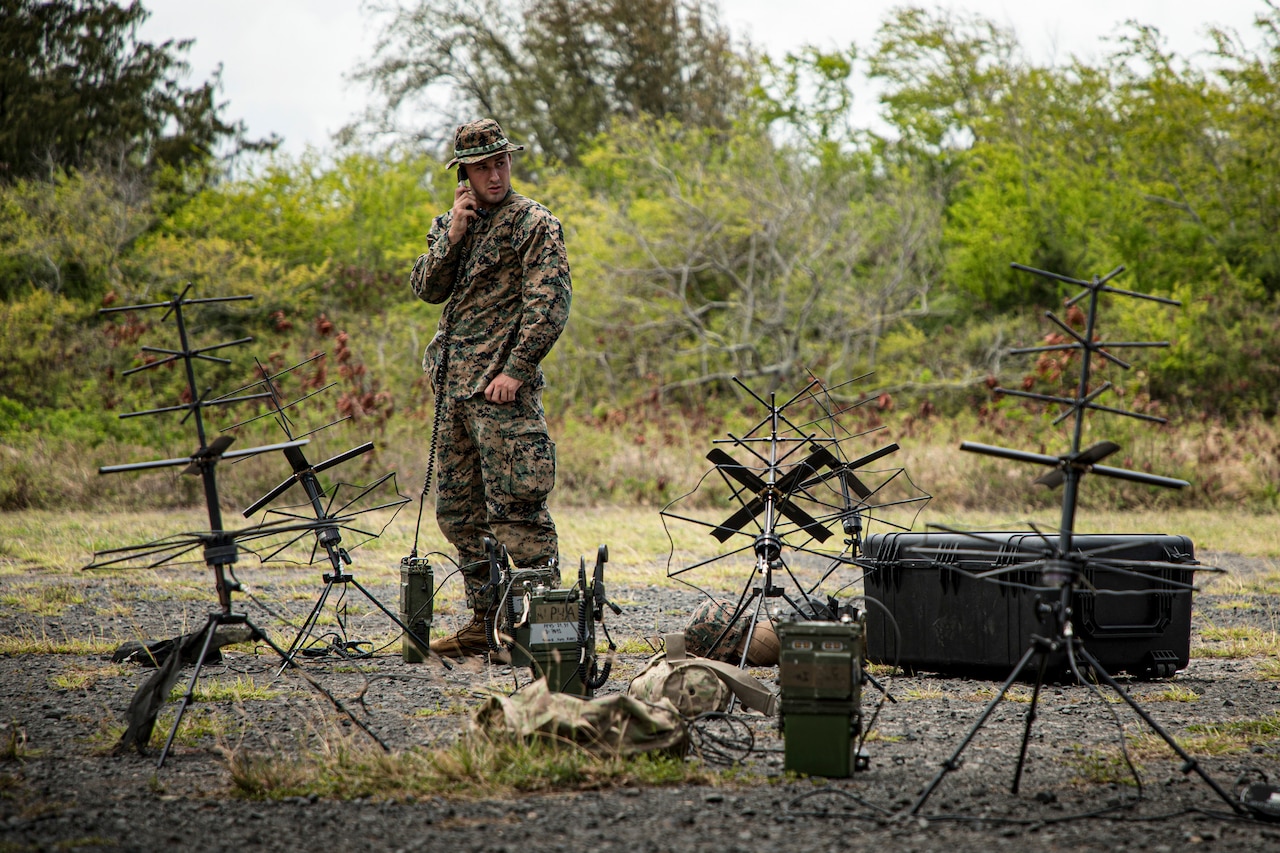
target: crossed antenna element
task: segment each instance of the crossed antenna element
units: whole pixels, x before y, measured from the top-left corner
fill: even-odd
[[[429,645],[343,567],[353,564],[349,550],[380,536],[410,498],[398,492],[393,471],[362,487],[339,482],[326,489],[317,475],[374,450],[374,443],[366,442],[312,466],[301,447],[283,446],[283,454],[292,471],[285,479],[242,511],[249,519],[299,485],[306,502],[267,510],[267,517],[275,516],[277,525],[287,528],[270,547],[258,549],[263,563],[281,559],[299,544],[309,545],[308,565],[326,560],[332,571],[322,574],[323,589],[289,649],[284,666],[291,662],[314,628],[333,589],[350,584],[422,647]],[[260,381],[230,393],[235,395],[260,384],[271,401],[270,411],[227,428],[234,429],[270,415],[289,439],[294,440],[295,425],[288,412],[300,403],[334,386],[335,382],[290,402],[284,402],[278,383],[283,377],[324,356],[320,354],[272,375],[259,361]],[[343,531],[359,536],[360,540],[349,548],[343,544]],[[374,519],[373,513],[382,513],[382,524],[375,530],[361,519]],[[305,434],[311,435],[350,418],[344,417]],[[262,527],[272,528],[274,524],[264,519]]]
[[[291,471],[280,483],[241,511],[247,519],[266,509],[263,525],[267,527],[307,522],[311,529],[291,530],[278,541],[255,549],[262,563],[280,561],[313,564],[326,561],[336,571],[352,563],[350,552],[381,535],[410,498],[397,492],[395,472],[387,472],[365,486],[338,481],[324,487],[318,475],[375,450],[374,442],[366,442],[312,465],[301,447],[280,446]],[[348,415],[299,435],[290,413],[306,401],[336,386],[334,382],[286,402],[280,387],[280,380],[325,357],[322,352],[274,374],[258,361],[259,380],[226,395],[231,397],[260,386],[269,401],[269,411],[224,428],[230,432],[262,418],[272,417],[290,442],[306,438],[352,418]],[[297,485],[301,486],[303,501],[269,508]],[[377,525],[371,523],[378,513],[386,513]],[[343,531],[356,541],[344,542]]]
[[[141,752],[149,741],[156,718],[184,660],[194,661],[195,666],[157,765],[163,765],[185,712],[191,701],[203,664],[224,642],[250,639],[265,643],[289,665],[290,657],[243,613],[232,612],[232,594],[242,588],[231,567],[237,561],[244,542],[299,531],[318,532],[346,521],[329,517],[323,520],[290,518],[277,523],[230,530],[224,527],[217,486],[217,463],[278,450],[297,455],[307,438],[230,452],[234,436],[224,434],[209,442],[203,413],[207,409],[275,397],[269,392],[213,398],[209,389],[198,389],[195,366],[198,361],[230,365],[230,360],[209,354],[215,351],[253,341],[251,337],[200,347],[192,347],[185,315],[187,307],[250,300],[252,295],[189,299],[190,285],[170,301],[102,309],[100,314],[163,309],[165,322],[172,316],[178,330],[179,350],[144,346],[141,351],[160,357],[123,375],[180,362],[185,369],[186,403],[124,414],[122,418],[183,412],[182,422],[193,421],[199,446],[190,456],[98,468],[101,474],[184,466],[182,473],[201,475],[209,524],[208,530],[182,533],[139,545],[96,552],[87,569],[134,565],[162,566],[199,549],[205,563],[213,573],[218,605],[199,632],[177,638],[178,649],[137,692],[127,714],[129,725],[120,747],[135,745]],[[324,688],[304,673],[303,677],[351,721],[385,747],[377,737]]]
[[[1074,530],[1080,483],[1088,473],[1165,488],[1184,488],[1187,481],[1098,464],[1120,449],[1114,442],[1102,441],[1085,448],[1081,447],[1085,413],[1091,409],[1163,424],[1164,418],[1100,405],[1095,401],[1113,386],[1109,381],[1092,388],[1092,371],[1095,357],[1127,370],[1131,365],[1110,351],[1125,348],[1167,347],[1168,342],[1110,342],[1097,339],[1099,297],[1110,294],[1177,306],[1179,301],[1111,287],[1108,283],[1125,270],[1122,265],[1104,276],[1081,280],[1014,263],[1012,268],[1083,289],[1064,303],[1069,308],[1087,300],[1084,332],[1078,332],[1051,312],[1045,314],[1069,339],[1065,343],[1011,350],[1013,354],[1071,350],[1082,354],[1075,397],[1061,397],[998,387],[997,392],[1065,406],[1055,423],[1074,419],[1070,448],[1058,457],[963,441],[962,450],[1048,467],[1034,482],[1052,488],[1063,487],[1060,526],[1055,535],[1041,532],[1021,537],[1004,564],[972,574],[991,581],[1033,587],[1047,600],[1039,606],[1045,634],[1032,636],[1025,653],[959,745],[920,795],[910,812],[917,814],[947,774],[960,768],[960,757],[1033,659],[1039,663],[1032,699],[1026,711],[1025,726],[1011,790],[1017,794],[1025,764],[1033,722],[1051,656],[1064,656],[1074,678],[1096,692],[1098,688],[1081,674],[1086,668],[1132,709],[1182,760],[1182,772],[1194,772],[1238,814],[1248,814],[1241,802],[1227,793],[1117,682],[1085,645],[1075,627],[1078,588],[1094,573],[1105,572],[1149,580],[1149,589],[1118,593],[1164,595],[1176,590],[1189,595],[1194,586],[1174,579],[1205,567],[1167,561],[1119,559],[1126,545],[1111,543],[1091,548],[1078,547]],[[973,548],[951,545],[941,549],[924,546],[909,549],[923,556],[949,557],[951,569],[963,566],[965,558],[992,563],[992,553],[1010,545],[1009,537],[937,528],[972,540]],[[1108,589],[1094,588],[1094,595],[1108,594]]]
[[[125,376],[175,363],[184,365],[188,403],[121,414],[121,419],[183,412],[181,423],[193,422],[199,447],[189,456],[99,467],[99,474],[129,472],[182,466],[181,473],[201,475],[209,524],[208,530],[184,532],[137,545],[96,551],[92,562],[84,568],[137,567],[153,568],[177,561],[200,548],[203,561],[213,570],[220,607],[230,613],[230,594],[238,586],[227,577],[231,565],[237,560],[240,541],[268,535],[259,527],[231,531],[224,527],[218,492],[216,470],[219,462],[285,449],[295,449],[308,443],[305,439],[230,451],[235,436],[223,434],[209,441],[204,410],[270,398],[267,392],[213,399],[209,389],[199,390],[195,368],[196,362],[231,364],[230,360],[209,353],[253,341],[251,337],[195,348],[190,342],[185,309],[196,306],[250,300],[253,296],[232,296],[195,299],[188,297],[190,285],[170,301],[100,309],[100,315],[128,311],[165,310],[162,322],[173,319],[177,328],[180,350],[146,346],[140,349],[159,358],[124,372]]]
[[[710,558],[677,568],[674,538],[668,562],[668,575],[711,595],[686,575],[701,570],[750,566],[730,623],[710,651],[722,641],[739,619],[750,616],[744,649],[750,648],[750,636],[765,599],[780,599],[805,618],[815,618],[814,601],[841,568],[856,568],[863,533],[879,524],[890,530],[908,530],[930,497],[915,486],[902,467],[873,467],[900,448],[893,442],[867,452],[854,451],[853,444],[876,430],[854,431],[847,424],[853,410],[867,401],[846,406],[837,404],[833,394],[863,376],[829,389],[815,378],[791,398],[779,403],[774,392],[764,398],[737,378],[733,381],[764,408],[764,416],[742,435],[719,439],[706,458],[713,465],[690,493],[671,502],[660,513],[670,538],[667,518],[705,528],[716,541],[729,549]],[[708,480],[728,488],[728,501],[737,508],[721,520],[704,520],[676,510],[681,503],[706,503],[698,493]]]

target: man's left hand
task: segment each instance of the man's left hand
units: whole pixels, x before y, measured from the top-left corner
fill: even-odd
[[[486,401],[497,404],[506,404],[514,401],[516,393],[523,383],[522,381],[511,377],[504,373],[495,378],[486,388],[484,394]]]

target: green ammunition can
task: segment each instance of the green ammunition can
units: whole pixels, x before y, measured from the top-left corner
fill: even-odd
[[[433,613],[434,581],[432,568],[426,558],[406,557],[401,559],[400,619],[416,636],[429,641]],[[428,650],[419,645],[408,632],[402,636],[402,658],[405,663],[421,663],[427,659]]]

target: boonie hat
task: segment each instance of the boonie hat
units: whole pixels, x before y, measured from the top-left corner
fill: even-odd
[[[453,159],[447,164],[446,169],[450,169],[460,164],[469,164],[476,163],[500,153],[524,150],[524,146],[511,143],[506,137],[501,127],[495,120],[486,118],[460,125],[455,131],[455,146]]]

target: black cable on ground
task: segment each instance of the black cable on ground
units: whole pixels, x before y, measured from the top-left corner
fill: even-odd
[[[753,753],[755,745],[755,735],[749,724],[739,717],[722,712],[708,712],[694,717],[688,724],[692,750],[702,761],[713,764],[728,766],[739,764]]]

